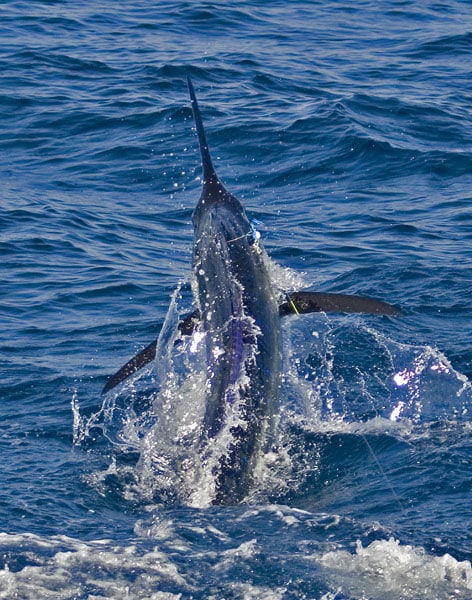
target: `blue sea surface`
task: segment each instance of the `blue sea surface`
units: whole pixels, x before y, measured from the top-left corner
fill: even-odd
[[[467,0],[303,1],[169,2],[37,0],[0,3],[0,250],[1,254],[0,341],[0,599],[153,598],[378,600],[472,598],[472,191],[472,4]],[[153,394],[159,363],[133,386],[104,397],[100,393],[108,377],[158,335],[176,286],[180,283],[179,310],[191,309],[192,214],[201,190],[200,160],[186,85],[187,74],[195,84],[217,172],[257,223],[263,246],[281,269],[276,276],[294,280],[297,271],[308,289],[371,296],[400,306],[403,317],[325,314],[303,315],[283,320],[284,370],[280,396],[280,454],[260,465],[259,481],[245,502],[230,507],[184,499],[181,473],[152,472],[153,448],[145,448],[142,432],[163,417],[153,413]],[[181,393],[181,411],[191,410],[192,396]]]

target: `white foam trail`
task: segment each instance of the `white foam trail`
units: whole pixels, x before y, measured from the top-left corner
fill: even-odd
[[[458,561],[448,554],[438,557],[430,555],[421,547],[414,547],[410,545],[403,545],[391,537],[389,540],[376,540],[364,548],[359,540],[354,554],[345,550],[336,550],[325,553],[319,561],[326,569],[328,577],[336,591],[357,599],[374,598],[378,600],[412,600],[416,599],[441,600],[456,598],[466,599],[472,597],[472,567],[469,561]]]

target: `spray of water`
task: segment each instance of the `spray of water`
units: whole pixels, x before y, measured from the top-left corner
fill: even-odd
[[[429,419],[438,419],[438,405],[444,418],[460,418],[466,415],[472,396],[471,384],[463,375],[455,371],[445,356],[431,347],[401,344],[372,328],[364,326],[362,319],[350,317],[329,319],[323,314],[294,317],[283,321],[284,359],[280,393],[280,412],[273,441],[255,467],[254,486],[249,499],[279,496],[303,486],[305,481],[317,475],[319,452],[316,443],[306,441],[316,435],[349,432],[362,436],[378,470],[402,511],[402,502],[367,436],[376,431],[406,438],[412,435],[412,428]],[[179,316],[184,310],[180,284],[173,295],[157,344],[155,362],[117,392],[106,397],[98,411],[88,416],[81,414],[76,392],[72,399],[74,443],[80,446],[98,429],[117,452],[139,456],[133,472],[133,495],[152,501],[185,503],[195,506],[208,506],[214,497],[219,458],[227,452],[231,441],[231,432],[238,423],[238,388],[245,385],[243,372],[234,388],[234,411],[228,409],[227,424],[203,454],[199,451],[208,385],[208,368],[204,332],[196,330],[191,336],[181,337],[178,331]],[[296,289],[305,283],[291,271],[272,266],[274,284],[280,289]],[[248,355],[244,360],[249,363],[255,357]]]

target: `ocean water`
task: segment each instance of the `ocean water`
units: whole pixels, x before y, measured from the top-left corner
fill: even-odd
[[[469,1],[389,0],[382,2],[304,1],[176,2],[36,0],[0,3],[0,188],[1,192],[0,407],[0,599],[154,598],[275,599],[472,599],[472,353],[471,336],[472,298],[472,7]],[[200,164],[185,78],[193,77],[218,174],[255,220],[268,255],[283,268],[274,277],[292,279],[297,271],[308,289],[375,296],[403,308],[402,318],[315,314],[283,320],[284,361],[279,430],[280,452],[260,463],[257,482],[246,501],[234,506],[212,506],[205,497],[182,494],[183,476],[168,468],[155,469],[145,432],[159,426],[153,403],[163,364],[156,364],[133,384],[104,398],[100,392],[108,376],[158,335],[177,285],[182,286],[174,304],[185,312],[191,305],[192,212],[200,193]],[[192,410],[192,395],[182,387],[174,401],[183,416]]]

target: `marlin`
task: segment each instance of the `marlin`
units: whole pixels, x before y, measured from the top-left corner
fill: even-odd
[[[315,312],[367,313],[377,315],[398,315],[401,311],[388,303],[366,297],[313,291],[280,291],[274,283],[270,271],[270,261],[240,201],[228,191],[217,175],[211,158],[200,111],[192,82],[187,79],[202,163],[203,179],[201,195],[193,214],[194,237],[193,254],[194,300],[197,308],[178,323],[180,336],[188,336],[198,332],[206,343],[207,377],[205,410],[200,435],[200,453],[203,461],[224,432],[229,440],[214,469],[215,487],[213,503],[237,503],[246,497],[253,481],[254,468],[259,458],[269,447],[278,410],[278,391],[282,357],[281,320],[284,316]],[[116,372],[106,383],[103,392],[108,392],[156,358],[156,339]]]

